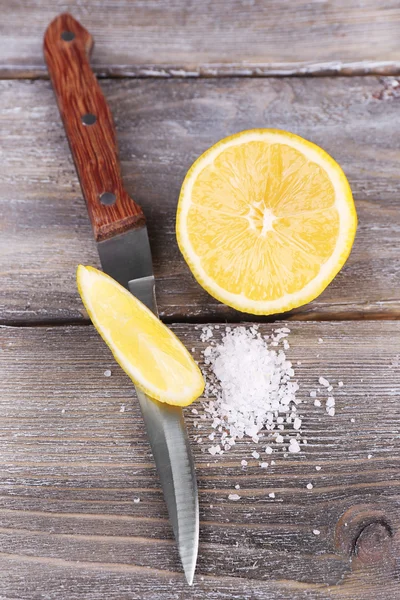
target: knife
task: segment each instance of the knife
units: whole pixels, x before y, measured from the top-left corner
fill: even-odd
[[[44,39],[44,55],[91,222],[103,270],[124,286],[158,316],[151,253],[144,214],[140,206],[131,199],[124,188],[120,172],[115,129],[111,113],[89,62],[93,39],[87,30],[69,14],[62,14],[54,19],[47,28]],[[197,485],[193,460],[181,408],[152,400],[136,387],[137,394],[163,491],[186,579],[190,586],[193,581],[198,549],[199,518]]]

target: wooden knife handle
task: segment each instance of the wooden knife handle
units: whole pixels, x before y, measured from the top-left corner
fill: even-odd
[[[145,219],[142,210],[128,195],[123,186],[119,163],[115,129],[111,113],[95,76],[89,64],[89,57],[93,44],[92,36],[70,14],[62,14],[54,19],[48,27],[44,39],[44,54],[78,175],[92,225],[96,241],[101,241],[132,228],[143,226]]]

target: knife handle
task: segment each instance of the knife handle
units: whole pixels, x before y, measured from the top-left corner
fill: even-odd
[[[93,39],[87,30],[69,14],[62,14],[55,18],[47,28],[44,39],[44,54],[49,73],[83,193],[86,202],[96,241],[102,241],[130,229],[144,226],[145,218],[141,207],[132,200],[124,189],[120,171],[115,129],[111,113],[97,80],[90,66],[89,57],[93,44]]]

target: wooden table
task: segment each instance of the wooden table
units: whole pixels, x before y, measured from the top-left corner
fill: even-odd
[[[75,288],[75,268],[78,263],[100,266],[85,207],[42,58],[41,43],[46,24],[67,5],[59,0],[16,3],[1,0],[0,105],[0,244],[1,304],[0,355],[2,379],[0,399],[0,600],[327,600],[395,600],[400,598],[400,291],[400,86],[400,2],[372,0],[290,1],[227,0],[71,1],[67,7],[96,38],[93,63],[116,120],[123,173],[127,189],[148,214],[161,314],[201,361],[202,342],[196,324],[253,320],[214,301],[197,285],[177,249],[174,226],[177,197],[185,172],[199,153],[224,136],[251,127],[273,127],[291,130],[321,145],[342,164],[354,192],[360,223],[354,249],[343,271],[315,302],[284,316],[292,330],[289,356],[294,362],[303,400],[321,374],[345,384],[337,394],[337,414],[330,418],[309,401],[302,406],[307,449],[296,457],[277,454],[275,467],[261,470],[254,459],[244,471],[239,463],[253,449],[243,441],[221,457],[210,457],[206,445],[193,443],[199,486],[201,526],[198,567],[193,589],[185,584],[133,388],[89,323]],[[239,482],[241,501],[233,502],[227,498]],[[194,438],[193,413],[186,411],[189,434]],[[263,332],[273,331],[271,320],[261,319]]]

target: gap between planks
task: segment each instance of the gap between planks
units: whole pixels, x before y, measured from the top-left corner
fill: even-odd
[[[214,64],[192,68],[182,65],[94,65],[93,69],[97,77],[101,79],[153,79],[230,78],[236,77],[261,78],[278,77],[276,78],[300,77],[346,76],[350,77],[374,75],[379,76],[395,76],[400,74],[400,61],[370,61],[348,62],[333,61],[331,62],[319,62],[307,64],[297,63],[277,65],[273,64],[226,64],[222,65]],[[48,80],[49,76],[45,67],[29,66],[9,66],[0,68],[0,80]]]

